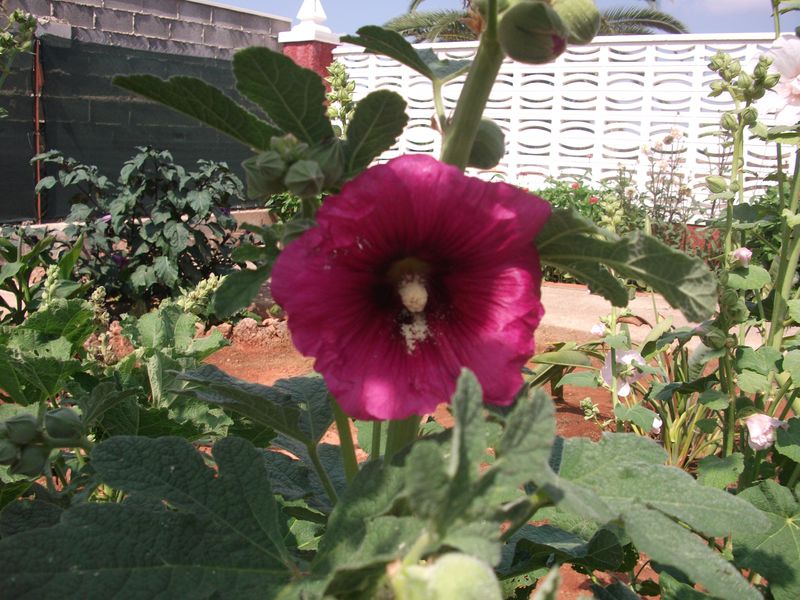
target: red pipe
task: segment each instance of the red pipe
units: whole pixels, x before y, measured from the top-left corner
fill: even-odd
[[[40,56],[40,39],[34,40],[34,63],[33,67],[34,99],[34,137],[35,155],[40,154],[43,150],[42,131],[41,127],[43,120],[41,99],[44,82],[44,78]],[[42,199],[42,194],[40,192],[36,194],[36,210],[38,223],[41,224],[43,220]],[[35,162],[35,184],[38,185],[42,177],[42,170],[41,161]]]

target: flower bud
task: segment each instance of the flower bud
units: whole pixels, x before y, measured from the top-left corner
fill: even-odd
[[[741,247],[732,251],[731,255],[732,261],[738,264],[743,267],[748,267],[752,257],[752,251],[745,247]]]
[[[743,90],[747,90],[752,87],[753,83],[753,79],[750,75],[745,72],[741,72],[738,77],[736,84],[739,88]]]
[[[439,557],[433,565],[414,565],[402,567],[389,575],[396,600],[500,600],[502,596],[501,589],[493,570],[489,565],[478,559],[469,555],[458,553],[450,553]]]
[[[709,327],[705,334],[701,336],[701,341],[710,348],[716,350],[724,348],[727,338],[726,333],[717,327]]]
[[[270,141],[270,148],[278,154],[285,163],[292,163],[306,157],[308,150],[308,145],[299,141],[293,134],[287,134],[281,137],[273,137]]]
[[[772,64],[773,60],[769,56],[762,55],[759,59],[757,64],[754,70],[754,74],[757,79],[762,80],[768,75],[769,66]]]
[[[738,122],[735,116],[731,113],[726,112],[721,118],[720,124],[722,129],[728,131],[735,131],[738,127]]]
[[[528,64],[542,64],[551,62],[565,51],[568,32],[557,13],[549,5],[537,0],[517,3],[502,14],[498,29],[498,40],[505,54],[514,60]]]
[[[10,465],[18,458],[19,452],[19,447],[8,439],[0,439],[0,465]]]
[[[781,76],[779,73],[772,73],[767,75],[764,79],[763,85],[765,89],[771,89],[775,87],[779,83]]]
[[[756,124],[758,120],[758,110],[753,106],[748,106],[742,110],[742,120],[744,124],[748,126],[752,126]]]
[[[243,161],[242,166],[246,174],[247,192],[248,197],[252,199],[264,198],[283,190],[282,178],[286,170],[286,164],[276,151],[266,151]]]
[[[20,445],[24,445],[32,442],[38,437],[37,420],[33,415],[26,413],[22,413],[9,418],[5,423],[8,439],[15,444]]]
[[[481,119],[475,139],[468,160],[468,166],[480,169],[490,169],[497,165],[503,157],[505,153],[505,138],[504,133],[500,127],[492,121],[487,119]]]
[[[324,186],[325,176],[317,162],[310,160],[299,160],[290,167],[284,179],[284,183],[290,191],[301,198],[313,198],[320,194]]]
[[[71,440],[76,440],[80,439],[83,433],[83,427],[80,415],[70,408],[60,408],[46,413],[44,421],[47,434],[51,437],[56,439]]]
[[[708,188],[711,192],[715,194],[725,192],[728,188],[728,183],[726,179],[720,176],[715,175],[706,177],[705,181]]]
[[[9,472],[16,475],[23,475],[29,477],[37,477],[43,473],[48,463],[50,453],[50,449],[46,447],[37,445],[28,445],[21,448],[18,460],[10,466]]]
[[[342,142],[338,138],[325,145],[315,148],[311,154],[310,159],[316,162],[320,168],[324,176],[323,188],[328,188],[334,186],[339,183],[344,174],[345,164],[345,159]]]
[[[552,0],[551,6],[561,19],[568,31],[567,39],[569,43],[581,45],[590,43],[597,34],[601,23],[601,16],[593,0]]]

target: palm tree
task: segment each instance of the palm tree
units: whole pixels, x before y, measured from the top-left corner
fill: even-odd
[[[469,6],[469,0],[463,0],[463,10],[418,11],[417,8],[424,0],[412,0],[407,13],[394,18],[386,23],[385,27],[398,32],[416,42],[429,41],[460,41],[477,39],[477,34],[467,24],[467,10]],[[657,0],[643,0],[648,3],[647,7],[626,7],[606,9],[601,14],[601,27],[598,35],[646,35],[658,33],[687,33],[688,29],[681,21],[658,9]]]

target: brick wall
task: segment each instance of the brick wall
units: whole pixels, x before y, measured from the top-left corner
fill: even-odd
[[[77,41],[124,47],[132,49],[210,58],[229,59],[236,50],[250,46],[265,46],[278,50],[277,33],[291,29],[291,19],[250,11],[222,7],[208,2],[185,0],[6,0],[7,10],[21,9],[38,17],[43,21],[54,21],[72,26],[71,37]]]

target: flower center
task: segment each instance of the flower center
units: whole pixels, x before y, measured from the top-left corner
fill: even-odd
[[[428,294],[423,276],[415,274],[403,278],[398,287],[398,292],[404,306],[410,313],[415,314],[423,313],[428,301]]]

